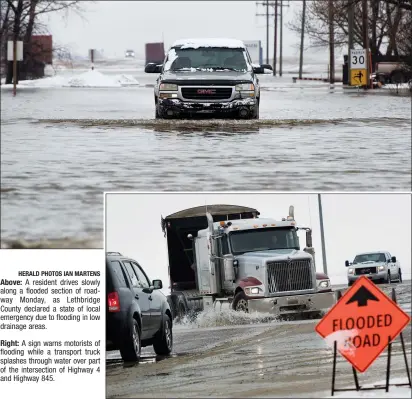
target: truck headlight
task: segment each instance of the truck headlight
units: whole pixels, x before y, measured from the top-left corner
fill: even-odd
[[[354,274],[354,269],[353,268],[349,268],[348,270],[348,274]]]
[[[254,84],[250,83],[245,83],[243,84],[239,84],[235,86],[235,90],[238,91],[254,91],[255,89]]]
[[[328,280],[324,280],[320,282],[319,285],[320,288],[325,288],[329,287],[330,283],[330,281]]]
[[[165,83],[161,83],[160,86],[159,90],[164,91],[176,91],[178,90],[178,86],[175,84]]]
[[[385,266],[378,266],[378,271],[384,271],[385,270]]]
[[[245,288],[245,294],[249,296],[250,295],[259,295],[263,293],[263,290],[261,288],[257,287],[249,287]]]

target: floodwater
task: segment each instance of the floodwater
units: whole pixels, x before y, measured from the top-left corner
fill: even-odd
[[[3,246],[22,247],[102,247],[103,213],[103,192],[129,190],[208,190],[274,190],[409,191],[411,187],[411,98],[342,91],[342,87],[316,82],[292,83],[291,76],[276,78],[262,75],[261,121],[241,123],[226,121],[212,124],[208,121],[170,122],[154,121],[154,103],[152,86],[156,76],[135,72],[136,77],[143,86],[107,89],[79,88],[23,88],[14,99],[10,91],[1,89],[1,233]]]
[[[170,358],[163,359],[155,357],[151,348],[144,348],[142,362],[138,364],[122,364],[117,352],[108,352],[106,375],[108,398],[120,397],[124,398],[143,397],[256,397],[315,397],[330,396],[332,368],[332,350],[314,330],[317,320],[285,322],[265,322],[265,315],[256,316],[230,311],[219,313],[212,312],[201,314],[196,321],[174,326],[174,351]],[[386,350],[376,361],[366,373],[358,374],[361,385],[385,379],[386,359]],[[407,382],[401,344],[399,338],[392,344],[391,378],[402,378],[403,382]],[[351,365],[338,354],[337,363],[337,387],[354,387]],[[396,285],[398,303],[406,312],[411,313],[411,281]],[[411,328],[410,324],[403,332],[410,366],[411,350]],[[386,285],[381,287],[388,295],[392,286]]]

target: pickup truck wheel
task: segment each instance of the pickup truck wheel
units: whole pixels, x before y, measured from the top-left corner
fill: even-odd
[[[163,320],[163,324],[161,330],[159,330],[154,339],[153,346],[154,350],[157,355],[167,356],[171,353],[173,346],[173,342],[172,323],[170,318],[168,315],[164,315]]]
[[[258,103],[255,108],[253,116],[253,119],[259,119],[259,103]]]
[[[232,303],[232,308],[236,311],[242,311],[248,313],[248,300],[244,292],[242,291],[240,291],[234,298],[233,302]]]
[[[122,358],[125,362],[138,362],[140,358],[141,350],[141,333],[140,328],[136,320],[135,321],[134,317],[130,323],[129,329],[123,341],[123,345],[120,349],[120,351]]]
[[[353,284],[353,282],[352,281],[348,281],[348,287],[352,286]]]
[[[386,281],[385,279],[385,283],[390,284],[392,283],[391,275],[389,271],[388,274]]]
[[[155,107],[155,119],[161,119],[161,118],[157,105]]]

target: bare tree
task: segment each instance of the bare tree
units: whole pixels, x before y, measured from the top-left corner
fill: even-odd
[[[47,32],[47,27],[39,22],[39,16],[49,13],[55,12],[72,10],[80,15],[83,10],[82,5],[85,3],[78,0],[72,1],[48,0],[17,0],[17,2],[12,0],[6,0],[1,2],[1,6],[2,14],[0,30],[1,55],[4,62],[7,46],[7,40],[22,40],[24,44],[24,61],[20,67],[20,72],[27,71],[35,67],[36,62],[32,42],[32,35],[41,33],[43,34]],[[7,67],[6,84],[12,83],[12,63],[8,62]],[[39,55],[39,49],[37,45],[36,54]]]
[[[402,21],[412,12],[412,0],[369,0],[368,17],[369,34],[368,34],[372,55],[381,55],[384,50],[387,55],[396,55],[400,54],[398,47],[398,36],[404,33],[405,26]],[[329,43],[328,18],[328,7],[325,7],[325,0],[313,0],[308,3],[304,29],[306,35],[310,38],[310,47],[327,47]],[[335,0],[333,3],[335,45],[338,48],[342,48],[348,45],[348,7],[350,0]],[[353,0],[355,12],[354,27],[354,43],[363,46],[362,25],[362,6],[360,0]],[[297,17],[289,24],[289,28],[300,34],[301,32],[301,14],[299,11]],[[410,27],[405,30],[410,32]]]

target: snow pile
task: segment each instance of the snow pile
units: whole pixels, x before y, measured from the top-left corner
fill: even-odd
[[[374,390],[360,391],[353,390],[355,391],[336,392],[333,397],[331,396],[325,396],[331,398],[339,397],[350,398],[411,398],[411,388],[407,386],[389,386],[389,392],[385,392],[385,389]],[[395,378],[390,380],[390,384],[402,384],[407,383],[407,377],[403,378]],[[382,386],[386,385],[386,381],[383,380],[376,383],[370,384],[361,385],[362,388],[369,387]]]
[[[116,80],[95,70],[90,70],[78,76],[69,79],[63,86],[66,87],[101,87],[105,88],[112,87],[121,87],[121,84]]]
[[[75,87],[80,88],[117,88],[127,86],[135,86],[140,84],[133,76],[124,74],[111,76],[103,74],[95,70],[90,70],[86,72],[73,77],[65,77],[56,75],[40,79],[23,81],[19,81],[18,88],[28,87],[45,88]],[[8,86],[1,86],[6,88]]]
[[[172,47],[179,46],[182,48],[191,48],[196,49],[202,47],[213,47],[236,48],[246,48],[243,42],[239,40],[235,39],[225,38],[195,38],[193,39],[188,39],[178,40],[173,43]]]
[[[337,343],[337,349],[340,351],[345,353],[345,355],[354,356],[356,349],[356,347],[352,344],[351,339],[357,335],[358,335],[358,331],[355,329],[350,330],[342,330],[336,331],[328,335],[325,339],[328,346],[333,348],[335,340]]]
[[[116,80],[123,86],[132,86],[139,85],[139,83],[133,76],[129,75],[121,74],[116,77]]]

